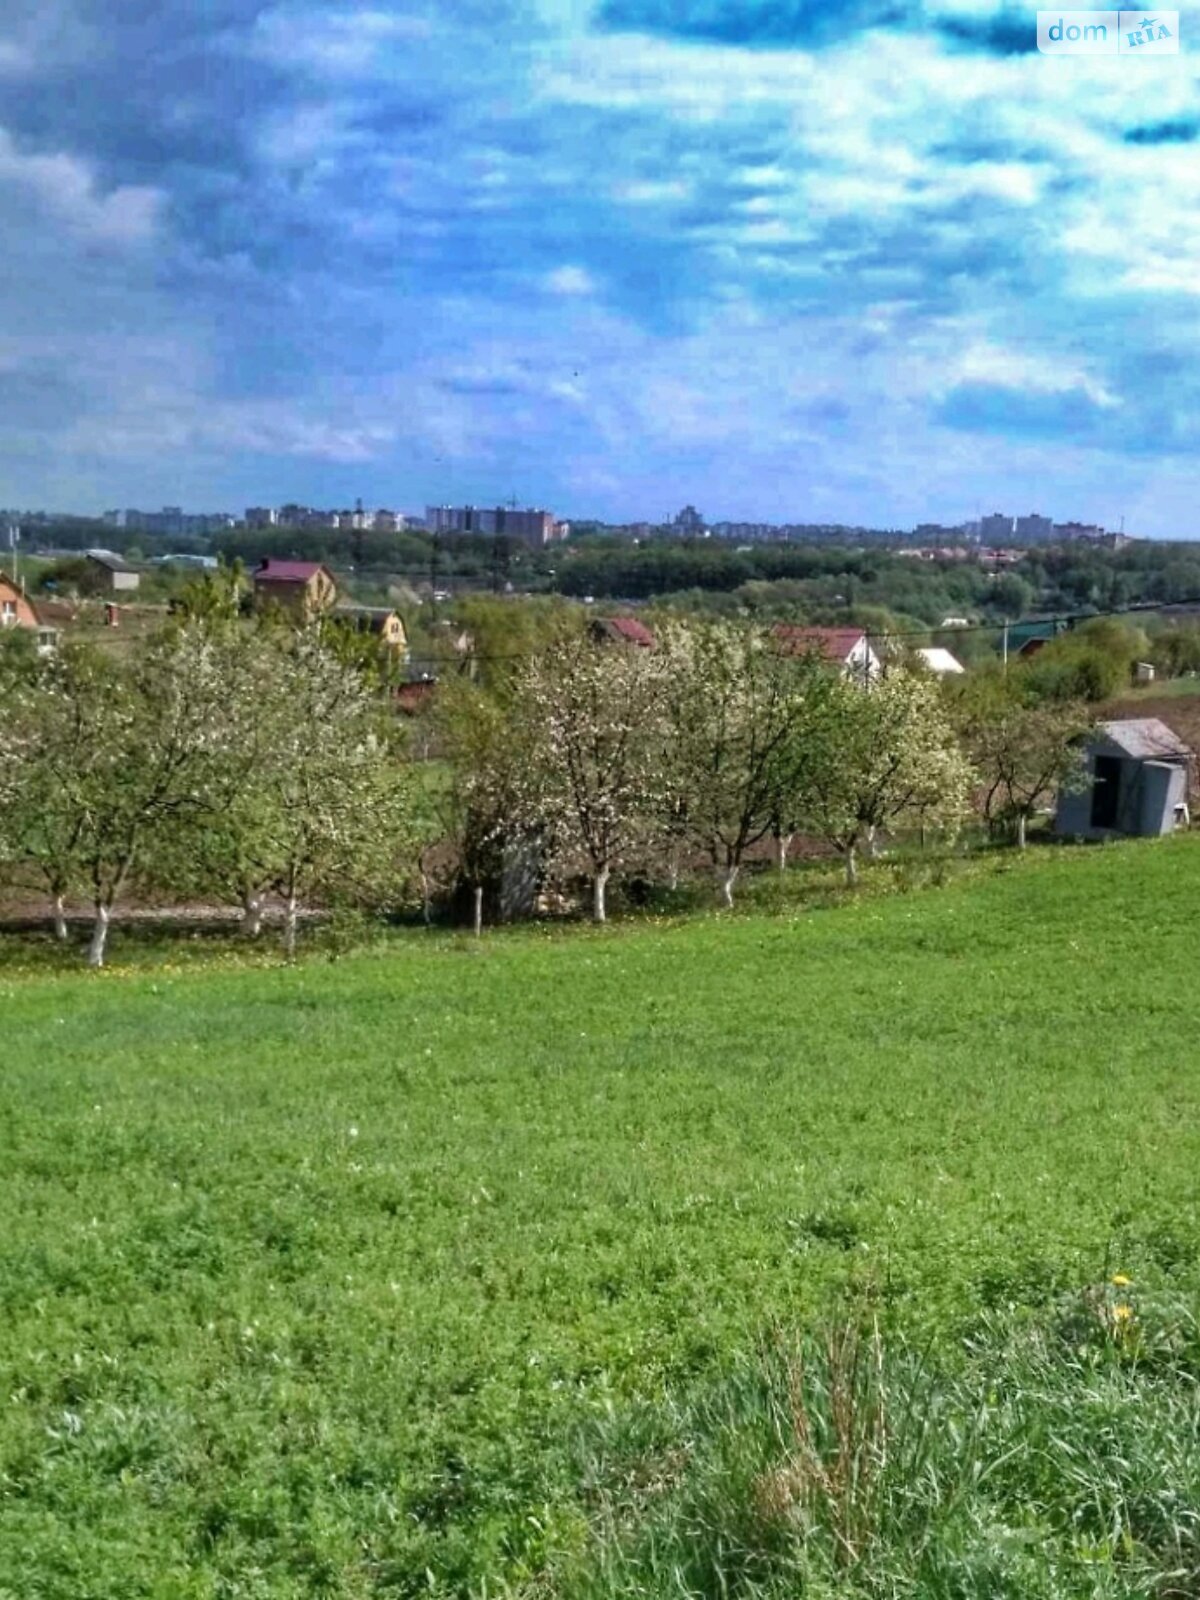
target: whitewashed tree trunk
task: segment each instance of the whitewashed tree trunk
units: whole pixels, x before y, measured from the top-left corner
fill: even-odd
[[[778,834],[774,836],[777,869],[782,874],[786,872],[788,861],[788,855],[793,835],[789,834]]]
[[[98,901],[95,906],[95,913],[93,928],[88,950],[88,965],[92,968],[103,968],[110,921],[110,908]]]
[[[289,961],[295,958],[297,935],[298,913],[298,902],[297,897],[294,892],[288,894],[285,904],[284,947],[286,956]]]
[[[1018,849],[1023,850],[1027,848],[1027,815],[1023,812],[1019,812],[1016,821],[1016,841]]]
[[[476,938],[481,938],[483,919],[483,904],[484,890],[482,885],[478,884],[474,886],[473,903],[473,933]]]
[[[872,824],[866,831],[866,849],[869,860],[875,860],[878,854],[877,837],[877,828]]]
[[[62,894],[55,894],[53,901],[53,912],[54,930],[56,939],[63,942],[68,940],[69,934],[64,905],[64,898]]]
[[[858,882],[857,859],[857,848],[856,844],[850,844],[845,853],[845,862],[846,880],[848,887],[852,888],[856,887]]]
[[[668,888],[673,892],[678,889],[680,877],[680,869],[677,849],[672,849],[669,856],[667,867],[667,876]]]
[[[720,905],[724,908],[732,908],[734,903],[733,891],[739,870],[738,865],[734,864],[726,867],[718,876],[718,895]]]
[[[261,897],[253,891],[248,891],[243,898],[243,912],[240,926],[242,934],[249,938],[257,938],[261,932],[263,916]]]
[[[606,865],[596,872],[593,882],[593,921],[597,923],[606,923],[606,888],[610,870]]]

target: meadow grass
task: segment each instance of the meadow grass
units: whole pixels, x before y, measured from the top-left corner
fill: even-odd
[[[0,1369],[0,1595],[23,1600],[400,1595],[573,1590],[611,1572],[611,1593],[684,1594],[669,1575],[622,1591],[621,1563],[642,1560],[648,1526],[602,1542],[612,1495],[592,1470],[616,1433],[649,1416],[668,1456],[678,1419],[717,1414],[747,1363],[772,1394],[764,1329],[817,1329],[848,1302],[869,1308],[893,1361],[930,1350],[948,1385],[979,1383],[962,1364],[998,1327],[1042,1339],[1068,1303],[1120,1271],[1145,1295],[1192,1306],[1200,1280],[1194,904],[1200,887],[1200,840],[1042,852],[921,892],[867,895],[825,911],[761,913],[465,939],[405,933],[363,956],[283,966],[157,957],[147,969],[0,975]],[[923,1592],[886,1562],[861,1577],[870,1594]],[[697,1484],[671,1479],[665,1505],[686,1508]],[[771,1568],[763,1587],[819,1578]],[[660,1548],[680,1533],[667,1508]]]

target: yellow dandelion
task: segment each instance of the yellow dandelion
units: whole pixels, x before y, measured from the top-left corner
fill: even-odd
[[[1123,1273],[1118,1273],[1113,1275],[1110,1281],[1115,1286],[1124,1287],[1130,1285],[1132,1280]]]
[[[1113,1307],[1112,1315],[1115,1322],[1124,1323],[1132,1319],[1133,1314],[1132,1309],[1128,1304],[1118,1304]]]

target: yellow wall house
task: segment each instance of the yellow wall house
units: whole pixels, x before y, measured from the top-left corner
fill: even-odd
[[[252,574],[256,603],[261,606],[272,602],[306,620],[311,620],[329,610],[337,599],[337,585],[333,575],[323,563],[266,558]]]

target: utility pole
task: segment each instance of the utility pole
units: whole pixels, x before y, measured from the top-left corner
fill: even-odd
[[[1009,654],[1009,622],[1006,620],[1003,627],[1003,645],[1002,650],[1003,670],[1006,675],[1007,673]]]
[[[14,587],[19,587],[18,574],[18,550],[20,539],[20,529],[16,523],[10,523],[8,531],[11,554],[12,580]]]

